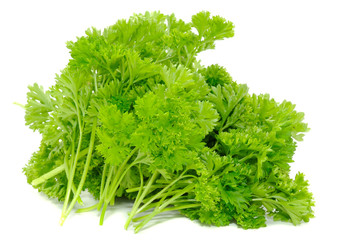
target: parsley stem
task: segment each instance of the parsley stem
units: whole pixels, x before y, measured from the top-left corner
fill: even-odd
[[[104,218],[107,207],[109,203],[110,202],[106,202],[105,200],[101,213],[100,218],[99,225],[103,225]]]
[[[65,166],[63,163],[62,165],[43,175],[38,178],[34,179],[31,184],[34,186],[38,185],[53,177],[57,175],[63,171],[65,170]]]
[[[136,198],[131,211],[125,225],[125,229],[127,229],[134,216],[137,214],[138,209],[144,198],[148,192],[156,178],[158,177],[159,173],[158,171],[155,171],[151,177],[148,181],[148,182],[145,189],[144,190],[141,188],[138,194],[137,198]]]
[[[170,188],[177,182],[181,179],[183,178],[183,174],[186,172],[184,171],[179,177],[174,180],[164,188],[148,200],[141,208],[137,210],[135,215],[139,213],[146,207],[156,199],[161,197],[163,193],[168,194],[168,191],[166,191]]]
[[[182,203],[188,204],[189,203],[195,203],[198,201],[194,199],[179,199],[172,203],[172,204],[177,206],[177,205],[181,204],[182,206]],[[144,208],[142,212],[145,212],[149,210],[150,209],[154,208],[159,205],[159,202],[155,202],[151,204],[149,204],[145,209]],[[133,222],[139,221],[141,217],[136,217],[138,218],[133,218]]]
[[[103,203],[104,204],[102,209],[101,212],[100,221],[100,225],[102,225],[104,220],[104,216],[108,205],[111,201],[112,205],[114,204],[116,190],[117,190],[123,178],[127,172],[133,165],[134,164],[132,164],[126,168],[125,167],[128,162],[138,149],[134,148],[119,167],[114,175],[114,177],[111,182],[111,180],[114,171],[113,170],[117,168],[111,164],[109,173],[108,177],[106,181],[105,188],[102,196],[100,196],[100,200],[98,205],[98,209],[99,211]]]
[[[108,164],[106,162],[104,165],[103,171],[101,172],[103,172],[101,181],[100,192],[100,198],[102,197],[105,185],[105,181],[104,181],[106,177],[107,172],[107,168]]]
[[[33,180],[31,184],[34,186],[38,185],[57,175],[64,171],[66,172],[66,168],[65,164],[63,164],[50,171],[37,178]],[[88,151],[88,148],[87,148],[83,150],[79,153],[79,159],[86,155],[86,151]],[[66,155],[65,157],[67,157]]]
[[[121,182],[131,167],[137,164],[139,162],[134,162],[132,163],[126,167],[125,166],[120,168],[119,168],[116,179],[117,179],[114,183],[113,187],[112,187],[109,195],[107,201],[112,201],[113,199],[112,205],[113,205],[115,197],[116,190],[117,190],[120,185]],[[131,153],[129,157],[127,158],[129,159],[133,156],[137,149],[134,149]],[[123,171],[123,172],[120,171],[124,170]]]
[[[81,213],[91,211],[97,208],[98,204],[95,204],[89,207],[83,208],[77,210],[76,213]]]
[[[26,109],[24,104],[19,103],[17,102],[13,102],[13,104],[18,106],[24,109]]]
[[[81,113],[78,102],[77,93],[78,92],[74,92],[74,103],[76,108],[78,121],[79,135],[78,144],[76,152],[74,159],[74,161],[70,164],[71,170],[68,180],[66,195],[62,211],[62,213],[60,221],[60,225],[64,225],[63,224],[65,220],[65,214],[67,209],[71,191],[72,186],[76,168],[77,163],[82,143],[83,131],[83,125],[81,119]],[[73,156],[73,152],[72,150],[72,154]]]
[[[108,177],[107,177],[104,189],[102,195],[100,195],[100,198],[97,208],[99,210],[101,209],[102,205],[104,202],[104,198],[107,193],[109,186],[109,184],[113,175],[114,169],[115,168],[112,164],[108,164],[110,165],[109,168]]]
[[[190,204],[185,204],[177,206],[169,207],[164,209],[160,212],[158,213],[162,213],[168,211],[173,211],[180,210],[184,209],[191,208],[201,207],[201,203],[188,203]],[[146,218],[150,214],[148,214],[137,218],[135,218],[131,221],[136,222],[137,222]],[[148,211],[151,207],[147,209]],[[189,201],[192,202],[192,200]],[[180,202],[182,201],[177,201]]]
[[[140,187],[137,187],[126,189],[126,192],[129,193],[136,192],[140,191],[141,188],[145,188],[145,186],[141,187],[143,186],[138,186]],[[166,184],[153,184],[151,187],[151,189],[154,189],[163,188],[167,186]]]
[[[85,167],[79,184],[76,192],[74,195],[74,196],[70,205],[65,213],[65,217],[67,217],[73,208],[75,204],[78,197],[79,197],[86,179],[89,166],[91,161],[94,144],[96,133],[97,119],[95,118],[93,122],[92,130],[91,135],[90,142],[88,150],[87,159],[86,157]]]
[[[180,189],[175,190],[171,189],[167,189],[167,191],[162,193],[163,194],[156,194],[156,196],[152,196],[143,200],[144,204],[145,203],[142,207],[142,208],[139,209],[137,213],[139,214],[140,213],[144,211],[146,206],[145,207],[146,203],[148,205],[152,203],[149,203],[157,199],[162,199],[162,200],[169,196],[171,196],[182,190]],[[172,189],[173,187],[175,185],[172,185]]]
[[[177,199],[183,195],[184,194],[190,191],[194,188],[194,185],[192,184],[190,185],[189,185],[173,196],[171,198],[160,205],[157,206],[154,211],[147,216],[142,222],[137,225],[135,229],[135,233],[139,232],[152,218],[158,214],[159,214],[165,210],[168,205],[173,204],[175,201]]]
[[[67,163],[68,162],[67,158],[68,158],[71,151],[71,146],[69,149],[65,151],[64,162],[64,164],[63,164],[65,172],[67,179],[69,179],[69,167]],[[78,199],[78,203],[82,206],[84,205],[79,195]],[[76,191],[76,189],[74,183],[72,183],[72,192],[75,193]]]
[[[213,151],[218,147],[218,141],[216,141],[214,145],[210,150]]]
[[[75,157],[74,156],[74,161],[71,167],[71,171],[68,180],[67,190],[65,199],[62,211],[62,215],[60,221],[60,225],[64,225],[63,224],[65,220],[65,215],[70,197],[71,187],[72,186],[75,173],[76,166],[79,154],[82,141],[82,131],[81,129],[78,143],[78,145]]]
[[[114,196],[116,191],[120,184],[123,178],[129,169],[132,165],[125,167],[130,158],[133,156],[138,149],[136,148],[134,148],[124,161],[119,167],[116,173],[111,186],[110,190],[106,196],[105,201],[111,201],[111,200]]]

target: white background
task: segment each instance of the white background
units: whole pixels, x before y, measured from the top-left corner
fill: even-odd
[[[315,237],[324,237],[328,239],[339,239],[338,228],[339,205],[338,182],[339,162],[338,151],[339,99],[338,94],[339,66],[338,1],[296,1],[240,1],[183,1],[168,0],[164,1],[35,1],[0,1],[0,129],[1,137],[0,150],[1,154],[0,183],[0,239],[18,239],[23,236],[29,239],[109,239],[262,239],[291,239]],[[135,235],[130,228],[127,232],[123,229],[130,203],[119,203],[114,207],[109,209],[103,226],[98,225],[99,213],[72,214],[61,228],[58,224],[62,204],[47,199],[26,183],[26,178],[21,172],[33,152],[38,149],[40,136],[24,126],[24,111],[12,102],[25,103],[27,85],[37,82],[46,88],[53,84],[55,75],[67,64],[69,57],[65,42],[83,35],[87,28],[93,26],[101,29],[114,23],[121,18],[127,18],[134,13],[143,13],[147,10],[159,10],[166,14],[175,13],[177,17],[189,22],[191,15],[203,10],[208,10],[214,15],[221,15],[235,24],[235,37],[218,43],[216,50],[199,55],[203,64],[217,63],[226,67],[236,81],[243,83],[247,83],[252,93],[270,93],[278,102],[287,99],[297,105],[297,110],[305,112],[311,130],[299,145],[292,166],[292,172],[303,171],[311,185],[316,202],[315,213],[316,217],[309,222],[296,227],[287,223],[268,221],[268,227],[257,230],[244,230],[233,224],[226,227],[206,227],[177,215],[153,221],[153,226]],[[88,204],[92,201],[84,196],[84,200]]]

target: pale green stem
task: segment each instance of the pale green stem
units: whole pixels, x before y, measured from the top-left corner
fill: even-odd
[[[126,193],[129,193],[141,191],[139,190],[146,187],[145,186],[141,187],[140,185],[139,187],[137,187],[126,189]],[[167,186],[168,185],[162,184],[155,184],[153,185],[152,185],[151,189],[163,188]]]
[[[99,204],[98,202],[97,210],[100,210],[102,206],[103,202],[104,204],[105,195],[106,195],[109,188],[109,186],[111,179],[113,175],[114,169],[115,167],[111,164],[110,164],[108,176],[106,180],[106,182],[102,195],[100,197]]]
[[[38,178],[34,179],[31,184],[34,186],[38,185],[53,177],[66,170],[65,164],[63,164],[58,167],[54,169],[49,172],[44,174]],[[87,152],[84,151],[88,151],[88,148],[87,148],[83,150],[79,153],[79,159],[83,157]]]
[[[34,186],[38,185],[53,177],[57,175],[63,171],[65,170],[65,166],[64,164],[43,175],[38,178],[34,179],[31,184]]]
[[[24,109],[25,109],[25,105],[17,102],[13,102],[13,104],[14,104]]]
[[[191,203],[193,204],[189,204],[177,206],[166,208],[164,209],[160,212],[158,214],[163,212],[170,211],[182,210],[183,209],[192,208],[201,207],[201,204],[199,203]],[[136,222],[144,219],[148,217],[150,215],[149,214],[136,218],[133,219],[133,222]],[[151,212],[150,214],[152,214]]]
[[[105,191],[100,201],[101,205],[104,201],[104,206],[101,213],[100,220],[100,225],[102,225],[104,220],[104,216],[108,205],[111,201],[113,206],[114,202],[115,196],[115,194],[118,187],[127,171],[133,164],[131,165],[126,169],[125,168],[126,165],[129,160],[135,153],[138,149],[134,148],[131,152],[126,158],[120,166],[118,170],[115,175],[110,187],[109,188],[108,192],[107,193],[106,186],[108,190],[109,181],[108,184],[106,183]],[[102,206],[100,205],[99,205],[98,208]],[[112,175],[113,172],[109,174]],[[110,175],[109,178],[111,177]]]
[[[60,221],[60,225],[64,224],[65,218],[64,216],[67,209],[71,191],[73,180],[75,173],[75,171],[79,155],[82,142],[82,128],[80,124],[79,123],[80,134],[78,142],[78,145],[76,153],[73,164],[71,164],[71,170],[70,175],[68,181],[67,190],[65,199],[62,211],[62,213]],[[79,120],[80,122],[80,119]]]
[[[102,177],[101,181],[100,192],[100,197],[101,199],[104,189],[105,185],[105,181],[104,181],[106,177],[107,171],[107,165],[109,164],[105,163],[104,165]]]
[[[174,201],[176,202],[172,204],[176,206],[174,207],[185,206],[189,204],[195,204],[198,202],[194,199],[181,199],[176,201]],[[150,209],[157,207],[159,204],[159,202],[155,202],[151,204],[150,204],[145,208],[144,208],[142,212],[148,211]],[[138,217],[132,219],[133,222],[137,222],[138,221],[145,216],[146,216],[145,214],[144,216]],[[185,204],[182,204],[183,203]]]
[[[111,190],[109,193],[108,198],[107,197],[106,201],[111,201],[111,199],[115,197],[115,193],[121,182],[131,167],[138,163],[138,162],[131,163],[129,166],[125,167],[128,161],[134,154],[137,150],[136,148],[135,148],[126,159],[125,163],[119,168],[117,173],[116,174],[115,182],[113,182]]]
[[[161,205],[162,206],[157,206],[154,211],[145,218],[141,223],[137,225],[135,229],[135,233],[137,233],[142,228],[155,216],[163,211],[168,205],[173,204],[173,203],[176,199],[180,197],[184,194],[188,192],[195,187],[194,186],[193,184],[186,187],[172,197]]]
[[[157,171],[155,171],[152,176],[149,180],[147,184],[145,189],[143,191],[141,195],[138,194],[140,197],[135,200],[134,204],[127,220],[125,225],[125,229],[127,229],[130,223],[133,218],[137,213],[138,209],[144,198],[148,192],[152,185],[155,180],[159,174],[159,172]],[[142,188],[139,190],[142,191]]]
[[[69,178],[69,169],[67,163],[67,157],[69,153],[69,152],[68,150],[65,156],[64,165],[63,163],[64,168],[67,178],[68,180]],[[75,185],[73,182],[72,184],[72,191],[75,195],[76,189]],[[78,199],[78,203],[82,206],[84,205],[82,200],[81,199],[79,195]],[[80,153],[81,155],[81,152]]]
[[[87,212],[93,210],[97,208],[98,204],[95,204],[95,205],[85,208],[78,209],[76,212],[76,213],[80,213]]]
[[[96,130],[97,120],[95,117],[93,124],[92,129],[90,142],[88,150],[87,158],[86,159],[85,166],[79,185],[70,205],[66,211],[64,215],[64,220],[69,215],[75,204],[78,197],[79,197],[86,179],[89,167],[91,161],[94,144],[96,134]]]
[[[163,195],[165,193],[169,191],[166,191],[170,188],[181,179],[189,176],[190,175],[182,177],[186,171],[182,172],[180,176],[174,180],[164,188],[148,200],[141,208],[137,210],[135,215],[143,211],[144,207],[145,208],[156,199]]]

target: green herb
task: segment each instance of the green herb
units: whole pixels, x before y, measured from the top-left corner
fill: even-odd
[[[134,203],[125,225],[127,229],[132,222],[137,233],[156,215],[171,210],[177,210],[191,219],[196,219],[205,224],[223,226],[235,222],[244,229],[264,227],[267,216],[272,216],[274,220],[289,221],[296,225],[313,217],[313,199],[303,174],[299,172],[294,178],[290,178],[290,166],[297,144],[309,129],[303,121],[304,115],[295,111],[295,106],[289,102],[278,103],[268,95],[249,95],[247,85],[235,83],[224,67],[218,65],[202,66],[197,59],[198,53],[215,47],[215,41],[234,36],[234,25],[220,16],[210,16],[210,12],[201,12],[193,16],[191,23],[176,19],[174,15],[164,15],[158,12],[146,12],[118,22],[102,31],[93,28],[86,31],[86,35],[66,44],[72,54],[69,63],[56,78],[56,83],[46,91],[36,83],[28,88],[25,119],[28,126],[42,135],[41,146],[24,168],[28,183],[51,198],[56,198],[64,203],[60,223],[64,223],[76,203],[84,205],[80,197],[81,192],[86,190],[98,200],[95,205],[82,207],[76,212],[84,212],[96,209],[101,212],[99,224],[103,224],[107,207],[114,204],[117,198],[124,197],[131,199]]]

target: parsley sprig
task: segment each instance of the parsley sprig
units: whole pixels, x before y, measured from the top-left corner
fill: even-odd
[[[290,167],[297,144],[309,129],[303,121],[304,114],[296,111],[294,105],[287,101],[277,102],[267,94],[263,95],[249,94],[247,85],[236,83],[224,67],[218,65],[202,66],[197,58],[198,53],[215,47],[215,41],[234,36],[234,25],[220,16],[211,16],[209,12],[204,11],[192,16],[191,22],[186,23],[173,15],[165,15],[159,12],[148,12],[134,15],[128,20],[123,19],[101,31],[95,28],[87,29],[86,35],[66,43],[71,55],[68,65],[56,77],[56,83],[46,91],[36,83],[29,87],[25,109],[25,119],[28,126],[42,135],[41,145],[24,168],[28,183],[51,198],[56,198],[63,202],[60,224],[64,223],[76,204],[84,205],[80,196],[82,191],[87,190],[97,201],[96,205],[79,208],[77,212],[100,210],[100,225],[104,222],[105,214],[109,205],[114,205],[117,198],[123,197],[131,199],[134,203],[125,225],[126,230],[132,223],[137,233],[157,215],[176,209],[189,218],[209,225],[224,226],[234,222],[245,229],[264,227],[267,216],[272,216],[274,220],[289,221],[296,225],[313,217],[313,198],[303,174],[299,172],[294,178],[290,178]]]

